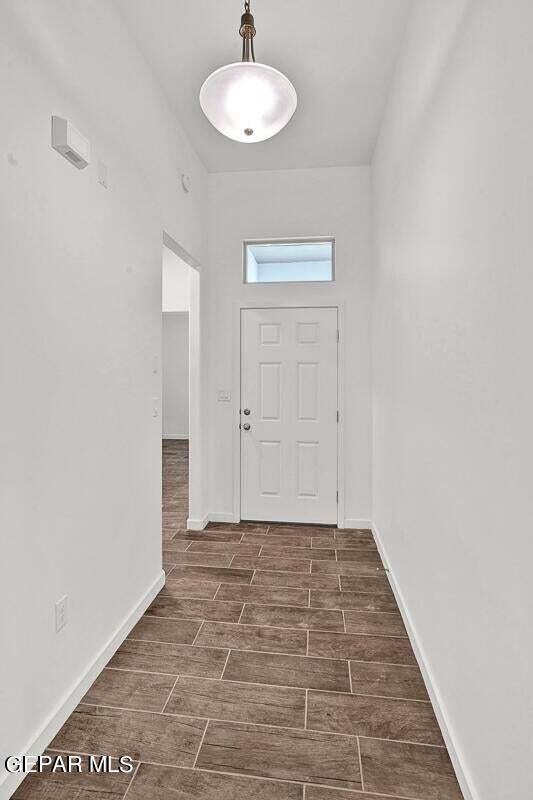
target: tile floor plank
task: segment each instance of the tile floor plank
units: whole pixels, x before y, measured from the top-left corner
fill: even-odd
[[[320,609],[302,608],[272,605],[260,605],[246,604],[240,620],[242,624],[252,624],[279,627],[299,628],[321,630],[344,631],[344,622],[342,612],[338,610],[333,611]]]
[[[367,547],[372,550],[377,550],[377,546],[371,534],[360,532],[336,531],[334,535],[335,547],[340,549],[344,548],[348,549],[352,547]]]
[[[165,713],[214,719],[287,727],[303,728],[305,723],[305,690],[301,689],[204,679],[180,676],[176,684],[165,709]]]
[[[450,760],[445,748],[365,738],[360,738],[362,769],[365,788],[368,792],[380,792],[394,796],[398,795],[419,800],[463,800]]]
[[[350,661],[350,665],[353,693],[421,700],[429,700],[421,672],[418,666],[403,666],[355,661]]]
[[[401,616],[398,612],[394,613],[380,613],[361,611],[345,611],[346,633],[352,633],[395,636],[401,636],[406,637],[407,635]]]
[[[284,558],[275,556],[271,557],[255,557],[235,556],[230,566],[237,568],[267,570],[271,571],[309,573],[310,569],[311,561],[304,558]]]
[[[192,644],[196,636],[201,625],[201,622],[196,620],[170,620],[154,617],[144,615],[128,635],[128,639],[135,639],[147,641],[168,642],[178,644]]]
[[[300,548],[310,548],[312,543],[313,533],[300,533],[288,535],[284,532],[274,528],[268,531],[264,538],[263,544],[268,545],[288,546]],[[261,544],[258,537],[253,542],[250,538],[248,541],[255,544]],[[334,536],[328,535],[328,541],[332,541]],[[245,536],[252,536],[248,534]]]
[[[268,533],[246,533],[243,535],[242,544],[251,544],[261,546],[271,543],[275,544],[278,540],[271,538]]]
[[[369,537],[369,538],[373,540],[373,536],[372,532],[370,528],[336,528],[335,531],[336,534],[350,534],[365,535]]]
[[[129,755],[135,760],[141,760],[178,766],[193,766],[205,727],[205,721],[187,717],[177,717],[151,713],[80,704],[69,718],[51,744],[51,749],[116,756]]]
[[[261,557],[277,557],[288,558],[305,559],[336,560],[335,549],[315,549],[282,545],[266,544],[261,548]]]
[[[353,792],[328,788],[321,786],[308,786],[305,787],[305,800],[391,800],[390,796],[371,794],[364,792]]]
[[[336,549],[337,560],[340,562],[356,562],[362,564],[366,564],[382,568],[383,565],[377,549],[371,549],[367,547],[360,547],[358,548],[350,548],[346,549],[340,548]]]
[[[219,601],[212,601],[200,599],[181,599],[168,596],[161,592],[146,611],[146,615],[182,619],[189,618],[201,620],[206,619],[217,621],[234,622],[238,621],[243,607],[243,603],[234,603]]]
[[[164,547],[163,552],[163,558],[165,562],[177,565],[183,565],[211,567],[229,567],[233,556],[231,553],[217,553],[191,552],[188,550],[185,552],[174,552]]]
[[[254,532],[263,533],[267,532],[269,525],[268,523],[259,523],[242,521],[239,523],[225,523],[209,522],[206,529],[208,533],[219,530],[246,533]]]
[[[83,703],[94,705],[104,705],[150,711],[162,711],[172,689],[175,679],[173,675],[153,674],[138,672],[128,672],[106,668],[100,674],[82,699]]]
[[[176,577],[171,573],[166,579],[165,585],[162,590],[162,594],[168,596],[178,598],[199,598],[213,600],[220,584],[215,581],[200,580],[193,578]]]
[[[176,676],[182,674],[215,678],[221,678],[228,651],[223,649],[217,649],[187,645],[126,640],[120,647],[110,661],[109,666],[117,669],[132,670],[159,673]]]
[[[335,538],[333,546],[337,553],[337,560],[347,561],[358,560],[365,562],[382,564],[380,553],[375,544],[371,541],[366,540],[362,541],[348,541],[342,542]]]
[[[263,535],[257,534],[245,534],[243,541],[250,544],[254,544],[263,546],[284,547],[295,548],[298,550],[311,549],[312,536],[308,534],[289,538],[281,536],[275,533],[269,532]],[[328,537],[328,540],[332,541],[332,537]]]
[[[331,658],[378,662],[387,664],[412,665],[417,665],[415,657],[408,639],[397,637],[390,637],[309,631],[309,655]]]
[[[397,605],[393,596],[385,594],[373,593],[366,593],[343,591],[327,591],[311,590],[310,605],[313,608],[336,609],[350,609],[362,611],[387,612],[393,612],[397,610]]]
[[[354,789],[361,788],[356,739],[312,732],[289,730],[281,728],[263,728],[252,725],[220,722],[209,722],[196,764],[201,768],[255,775],[295,781],[305,781]]]
[[[228,648],[239,650],[265,651],[275,653],[302,655],[306,655],[307,639],[306,632],[302,630],[222,623],[205,621],[196,641],[196,645]]]
[[[343,576],[358,575],[371,577],[385,574],[381,565],[376,563],[357,562],[347,561],[342,562],[338,561],[328,561],[312,560],[312,574],[333,574]]]
[[[334,575],[312,575],[308,572],[304,573],[273,571],[265,571],[258,569],[255,573],[252,581],[252,585],[256,585],[288,587],[312,589],[334,590],[338,588],[338,577]]]
[[[176,534],[172,531],[172,538],[164,540],[163,548],[169,555],[178,553],[186,551],[190,546],[191,542],[184,539],[176,539]]]
[[[347,662],[339,660],[293,656],[279,654],[236,651],[232,650],[223,674],[223,679],[255,683],[293,687],[324,689],[342,692],[350,692],[348,667]]]
[[[29,774],[13,795],[11,800],[122,800],[125,793],[131,781],[132,773],[89,772],[89,756],[81,756],[81,772],[52,772],[49,766],[44,772]],[[66,760],[69,754],[46,751],[44,754],[53,758],[60,756]],[[118,769],[118,761],[112,760],[112,769]],[[133,762],[134,771],[138,762]]]
[[[289,538],[294,538],[300,536],[314,536],[327,534],[333,536],[338,529],[334,526],[302,524],[273,523],[269,525],[268,532],[269,535],[280,535]]]
[[[336,547],[334,533],[327,533],[325,534],[320,534],[312,535],[311,540],[311,546],[313,550],[322,549],[335,549]]]
[[[172,542],[180,540],[185,541],[189,543],[194,542],[240,542],[243,536],[243,531],[220,531],[211,529],[207,529],[203,531],[177,531]]]
[[[307,727],[311,729],[344,734],[406,741],[423,744],[445,746],[430,702],[376,697],[365,695],[353,695],[312,691],[308,691]]]
[[[187,552],[192,553],[222,553],[234,555],[236,554],[244,556],[258,556],[261,548],[260,545],[243,544],[232,542],[210,542],[196,541],[191,543]]]
[[[163,767],[145,764],[141,764],[127,796],[127,800],[252,800],[302,800],[303,787],[295,784],[190,769]],[[108,800],[116,800],[111,796]]]
[[[252,585],[238,585],[222,584],[216,596],[217,600],[232,601],[261,604],[267,604],[289,606],[302,606],[307,607],[309,598],[309,592],[305,589],[282,587],[268,587]]]
[[[394,597],[390,584],[386,576],[373,577],[357,576],[340,576],[340,581],[341,591],[367,592],[387,594]]]
[[[231,567],[203,565],[184,565],[178,564],[174,569],[171,576],[173,579],[182,578],[196,579],[216,582],[250,584],[253,574],[253,569],[239,569]],[[206,557],[206,554],[198,554],[199,559]],[[226,560],[231,559],[231,556],[220,556]],[[208,554],[209,558],[218,554]]]

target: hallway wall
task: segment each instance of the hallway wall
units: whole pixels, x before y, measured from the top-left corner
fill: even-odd
[[[162,348],[163,352],[162,369],[162,403],[163,421],[162,430],[163,438],[188,438],[189,429],[189,312],[163,312]]]
[[[239,306],[243,305],[280,304],[309,305],[344,304],[344,381],[345,387],[344,448],[346,471],[346,516],[354,526],[369,523],[371,502],[370,473],[371,429],[370,388],[370,210],[368,167],[225,173],[209,176],[209,213],[208,224],[210,277],[208,324],[210,382],[209,397],[211,441],[209,484],[209,511],[229,521],[239,510],[233,492],[235,475],[239,470],[239,461],[234,447],[239,405]],[[297,237],[333,235],[336,239],[336,282],[329,284],[291,284],[277,285],[243,284],[242,245],[243,239]],[[217,402],[218,390],[233,392],[232,403]]]
[[[0,422],[2,478],[0,584],[2,588],[0,683],[0,798],[7,795],[3,757],[33,748],[52,734],[70,694],[98,655],[161,576],[161,416],[153,417],[161,396],[161,257],[163,229],[201,262],[205,257],[202,224],[206,182],[204,171],[112,4],[89,0],[5,0],[0,14],[2,123],[0,127],[2,203],[0,210],[0,335],[3,411]],[[69,118],[92,142],[91,164],[80,172],[50,147],[51,113]],[[54,605],[65,593],[68,597],[68,627],[55,634]],[[179,168],[191,175],[191,192],[185,196],[177,178]],[[98,161],[107,164],[109,186],[106,190],[97,179]]]
[[[533,796],[533,778],[527,766],[533,759],[531,683],[533,598],[531,587],[533,496],[533,439],[531,349],[533,338],[533,225],[533,152],[530,141],[533,128],[533,5],[527,0],[504,3],[499,0],[419,0],[415,5],[373,164],[376,254],[374,336],[374,522],[401,590],[465,771],[477,800],[513,800]]]

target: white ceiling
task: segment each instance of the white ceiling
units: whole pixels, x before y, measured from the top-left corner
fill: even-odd
[[[237,31],[244,3],[239,0],[116,0],[125,21],[155,73],[195,148],[209,171],[259,170],[367,164],[371,158],[409,7],[409,0],[250,0],[257,31],[255,42],[256,60],[279,68],[293,82],[298,94],[298,107],[292,120],[282,132],[266,142],[250,144],[235,143],[225,138],[212,127],[201,111],[198,100],[199,87],[210,72],[224,64],[240,60],[242,41]]]

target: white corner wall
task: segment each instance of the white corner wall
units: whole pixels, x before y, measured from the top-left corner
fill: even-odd
[[[0,210],[0,340],[2,371],[1,460],[1,553],[0,797],[7,797],[15,784],[3,772],[4,757],[45,746],[107,654],[135,621],[161,579],[160,484],[161,420],[153,415],[161,394],[161,255],[163,229],[202,263],[204,259],[203,229],[206,175],[112,4],[89,0],[4,1],[0,13],[2,123],[0,127],[2,203]],[[79,172],[49,146],[51,113],[70,119],[92,142],[91,164]],[[54,603],[67,593],[69,625],[57,636],[54,629]],[[185,196],[176,177],[179,167],[191,175],[192,191]],[[97,181],[98,160],[108,166],[109,189],[104,189]]]
[[[531,350],[533,339],[533,178],[533,47],[533,4],[528,0],[416,0],[373,165],[376,254],[374,332],[374,522],[412,622],[464,776],[465,796],[483,800],[524,800],[533,796],[533,708],[531,685],[533,596],[531,585],[533,498],[533,438]]]
[[[163,260],[162,271],[162,312],[188,312],[190,307],[191,299],[191,272],[192,268],[167,247],[164,245],[162,256]]]
[[[209,461],[209,511],[213,518],[224,520],[238,519],[239,510],[238,480],[239,462],[236,435],[239,419],[239,309],[241,305],[277,304],[282,305],[344,305],[343,359],[344,363],[344,404],[345,515],[348,525],[369,524],[371,505],[370,470],[371,434],[370,381],[370,207],[368,167],[226,173],[209,175],[208,227],[210,276],[207,320],[210,376],[208,388],[210,444]],[[329,284],[253,285],[242,283],[243,239],[334,236],[336,240],[336,282]],[[217,402],[218,390],[232,392],[232,403]]]
[[[162,370],[162,384],[163,438],[176,439],[187,439],[189,434],[189,313],[183,312],[163,312],[163,334],[162,347],[163,351]]]

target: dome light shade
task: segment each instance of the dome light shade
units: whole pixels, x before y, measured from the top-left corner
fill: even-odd
[[[204,82],[200,91],[200,105],[207,118],[218,131],[230,139],[244,143],[260,142],[270,138],[284,128],[294,114],[297,104],[297,96],[293,85],[285,75],[271,66],[255,62],[254,39],[256,32],[254,18],[250,11],[250,0],[245,0],[239,33],[242,38],[242,61],[226,65],[214,71]]]
[[[203,111],[211,123],[220,133],[236,141],[249,143],[263,141],[275,135],[288,123],[295,111],[297,104],[297,96],[294,87],[285,75],[272,67],[252,61],[243,61],[224,66],[212,73],[203,84],[200,91],[200,103]]]

